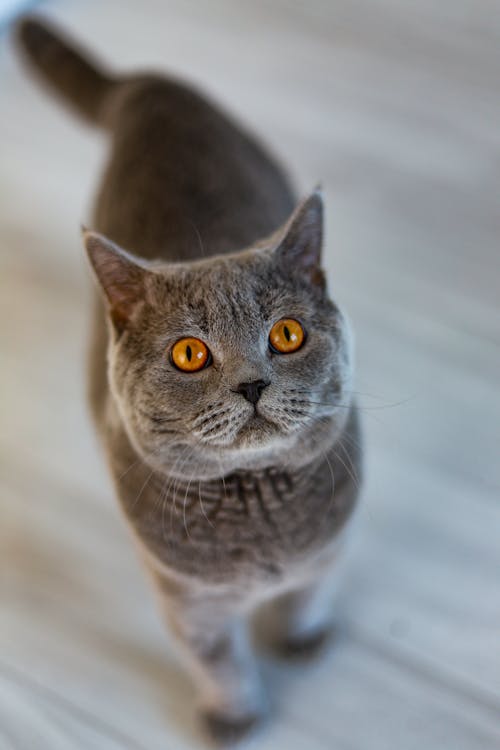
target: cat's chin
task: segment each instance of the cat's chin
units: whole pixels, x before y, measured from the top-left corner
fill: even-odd
[[[291,436],[285,436],[278,426],[265,418],[256,414],[247,420],[240,428],[232,440],[222,444],[212,443],[204,448],[205,456],[213,454],[220,472],[221,466],[227,471],[232,471],[236,469],[261,469],[276,461],[281,454],[285,455],[289,451],[294,440]]]
[[[277,426],[264,417],[257,414],[255,414],[241,427],[232,443],[231,447],[237,449],[256,449],[267,450],[272,445],[280,441],[281,432]]]
[[[247,453],[257,455],[275,454],[281,452],[285,453],[295,446],[300,437],[312,428],[312,422],[306,430],[295,430],[291,432],[284,432],[282,426],[263,415],[256,412],[240,427],[231,441],[219,445],[212,444],[220,454],[240,454]]]
[[[222,461],[226,460],[230,464],[234,463],[241,468],[262,469],[289,455],[290,451],[295,448],[298,436],[297,434],[284,434],[282,430],[278,425],[262,416],[256,414],[249,419],[239,430],[235,437],[231,442],[219,447],[218,454]]]

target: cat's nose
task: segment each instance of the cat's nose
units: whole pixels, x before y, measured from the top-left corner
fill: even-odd
[[[257,380],[252,382],[240,383],[235,390],[242,395],[251,403],[255,405],[259,400],[263,390],[270,384],[263,380]]]

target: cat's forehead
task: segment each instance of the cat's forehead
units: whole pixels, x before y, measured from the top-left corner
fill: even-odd
[[[293,283],[286,281],[273,265],[271,258],[262,253],[242,253],[237,255],[210,259],[210,261],[183,265],[170,270],[166,279],[165,305],[168,319],[176,331],[188,329],[202,333],[216,332],[222,336],[238,337],[288,315],[304,316],[310,310],[310,302]]]
[[[272,284],[276,275],[272,257],[267,253],[255,251],[248,251],[222,256],[217,256],[182,266],[181,275],[176,275],[181,284],[185,283],[190,294],[196,294],[198,290],[210,290],[215,292],[222,289],[227,294],[248,290],[259,290],[262,286]]]
[[[279,299],[280,295],[286,294],[286,289],[274,271],[268,257],[256,256],[217,258],[210,262],[183,266],[170,275],[169,282],[170,302],[179,309],[194,315],[198,314],[209,320],[229,315],[235,317],[258,314],[266,316]]]

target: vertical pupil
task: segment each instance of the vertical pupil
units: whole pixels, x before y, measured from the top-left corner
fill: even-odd
[[[189,362],[191,361],[192,357],[192,350],[190,345],[187,345],[186,348],[186,356]]]
[[[291,338],[289,329],[285,324],[283,331],[284,329],[284,334],[288,342],[289,340],[290,342],[290,338]]]

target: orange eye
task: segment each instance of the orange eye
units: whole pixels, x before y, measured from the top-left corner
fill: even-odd
[[[305,338],[305,332],[299,321],[292,319],[284,318],[275,323],[270,332],[269,337],[269,341],[272,349],[279,353],[285,354],[295,352],[303,345]]]
[[[181,339],[174,344],[171,351],[171,359],[174,365],[180,370],[186,372],[195,372],[204,368],[210,361],[210,352],[207,346],[199,339],[192,337],[187,337]]]

